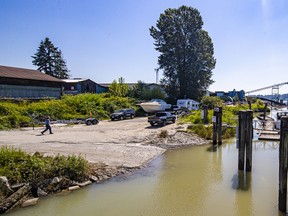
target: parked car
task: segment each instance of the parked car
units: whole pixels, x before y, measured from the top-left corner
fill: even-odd
[[[171,112],[157,112],[154,116],[150,116],[148,117],[148,121],[152,127],[153,126],[156,125],[154,124],[161,125],[165,126],[167,122],[168,123],[175,123],[176,121],[176,115],[169,113]]]
[[[176,115],[181,113],[183,111],[182,107],[181,107],[177,105],[173,105],[171,106],[171,110],[175,115],[176,113]]]
[[[122,120],[128,118],[134,119],[133,118],[135,117],[135,113],[134,109],[122,109],[120,110],[119,110],[111,114],[110,117],[112,121],[115,120]]]

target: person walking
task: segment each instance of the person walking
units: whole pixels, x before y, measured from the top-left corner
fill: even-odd
[[[45,132],[48,130],[49,130],[50,134],[53,134],[52,131],[50,124],[50,118],[48,115],[45,120],[45,127],[46,127],[44,131],[41,132],[42,136],[44,133]]]

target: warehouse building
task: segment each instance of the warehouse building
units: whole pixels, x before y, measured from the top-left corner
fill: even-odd
[[[36,98],[60,98],[62,94],[62,88],[63,82],[61,80],[43,73],[37,70],[27,69],[14,67],[4,66],[0,66],[0,98],[21,98],[25,99]]]

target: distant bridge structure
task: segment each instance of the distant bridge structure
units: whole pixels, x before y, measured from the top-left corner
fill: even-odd
[[[272,93],[273,98],[276,98],[274,99],[279,100],[279,88],[283,86],[284,85],[288,84],[288,82],[284,82],[282,83],[276,84],[269,86],[253,90],[245,92],[247,95],[251,95],[250,94],[264,90],[270,89],[272,90],[271,94]]]

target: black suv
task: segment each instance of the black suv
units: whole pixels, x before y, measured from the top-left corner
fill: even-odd
[[[133,119],[135,116],[135,111],[132,109],[123,109],[119,110],[111,114],[110,117],[112,121],[117,119],[118,120],[123,120],[125,118],[129,118]]]

